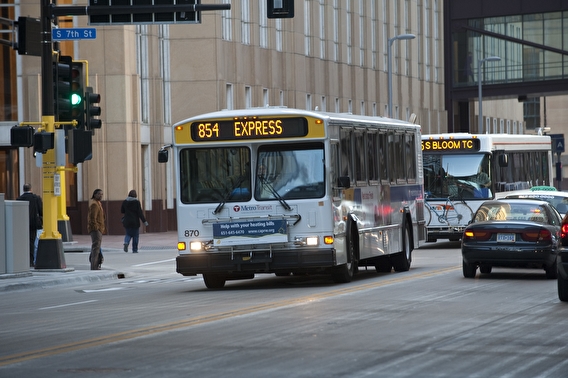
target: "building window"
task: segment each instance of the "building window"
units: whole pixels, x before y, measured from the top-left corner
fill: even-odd
[[[230,9],[228,10],[223,10],[221,14],[222,16],[222,39],[229,41],[231,41],[233,37],[232,34],[232,26],[231,11]],[[225,4],[230,4],[231,0],[223,0],[224,5]]]
[[[352,56],[353,40],[352,25],[352,21],[353,13],[351,4],[352,0],[346,0],[346,35],[347,57],[347,64],[352,64]]]
[[[226,84],[226,107],[229,111],[230,110],[234,109],[233,96],[233,85],[231,84]]]
[[[304,10],[305,14],[304,21],[304,54],[309,57],[311,53],[311,41],[312,35],[311,26],[312,24],[310,8],[311,2],[307,0],[304,4]]]
[[[249,0],[241,0],[241,40],[242,44],[246,44],[247,45],[251,43],[251,22],[250,11]]]
[[[269,90],[267,88],[263,88],[263,106],[269,106]]]
[[[526,130],[530,130],[534,131],[539,128],[541,123],[540,116],[540,97],[536,97],[534,98],[530,98],[523,102],[523,113],[524,121],[526,125]]]
[[[266,16],[267,13],[266,2],[265,0],[259,0],[259,29],[260,47],[264,48],[268,48],[268,20]]]
[[[325,5],[324,0],[319,0],[319,31],[320,57],[321,59],[325,59],[326,55],[325,44],[326,43],[325,36],[326,27],[325,18]]]
[[[339,43],[340,23],[340,19],[339,17],[340,13],[340,9],[339,0],[334,0],[333,7],[333,60],[337,62],[339,59]]]
[[[365,0],[359,0],[359,61],[360,68],[365,66],[365,38],[366,34],[365,29],[365,15],[366,17],[365,8]]]
[[[252,107],[252,88],[249,86],[245,86],[245,108],[247,108],[247,109]]]
[[[282,19],[276,19],[275,22],[275,30],[276,46],[276,50],[281,52],[282,50],[283,52],[283,26]]]

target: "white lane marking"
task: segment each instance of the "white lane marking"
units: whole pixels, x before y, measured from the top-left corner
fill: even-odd
[[[71,306],[83,304],[94,302],[98,301],[96,300],[89,300],[87,301],[78,302],[67,304],[47,307],[39,308],[39,310],[43,310],[59,308]]]
[[[175,257],[174,259],[171,259],[158,261],[146,263],[141,264],[133,265],[135,267],[139,267],[148,265],[159,264],[167,262],[175,261]]]
[[[103,289],[94,289],[80,290],[80,292],[87,293],[103,292],[108,291],[112,291],[123,290],[123,288],[107,288]]]

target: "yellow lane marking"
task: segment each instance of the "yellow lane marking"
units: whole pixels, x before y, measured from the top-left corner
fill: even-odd
[[[457,270],[461,268],[457,266],[435,270],[415,275],[406,275],[385,280],[336,289],[322,293],[305,296],[294,299],[283,300],[219,313],[200,316],[180,321],[172,322],[161,325],[146,327],[66,344],[0,357],[0,367],[35,359],[94,347],[164,332],[200,325],[238,316],[246,315],[263,311],[311,302],[323,299],[355,292],[362,291],[408,281],[419,278],[427,278]]]

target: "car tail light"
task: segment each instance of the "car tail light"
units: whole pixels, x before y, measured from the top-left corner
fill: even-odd
[[[568,235],[568,223],[564,223],[566,224],[562,224],[561,231],[561,238],[566,238]]]
[[[526,241],[534,242],[539,241],[549,241],[552,239],[552,235],[550,231],[545,229],[541,230],[527,231],[521,234],[522,239]]]
[[[490,231],[482,230],[466,230],[464,233],[464,239],[474,240],[481,241],[486,241],[490,239],[492,234]]]

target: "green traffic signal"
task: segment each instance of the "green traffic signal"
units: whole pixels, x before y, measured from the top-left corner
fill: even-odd
[[[76,93],[72,93],[71,98],[71,105],[74,106],[80,105],[82,101],[82,99],[81,95]]]

